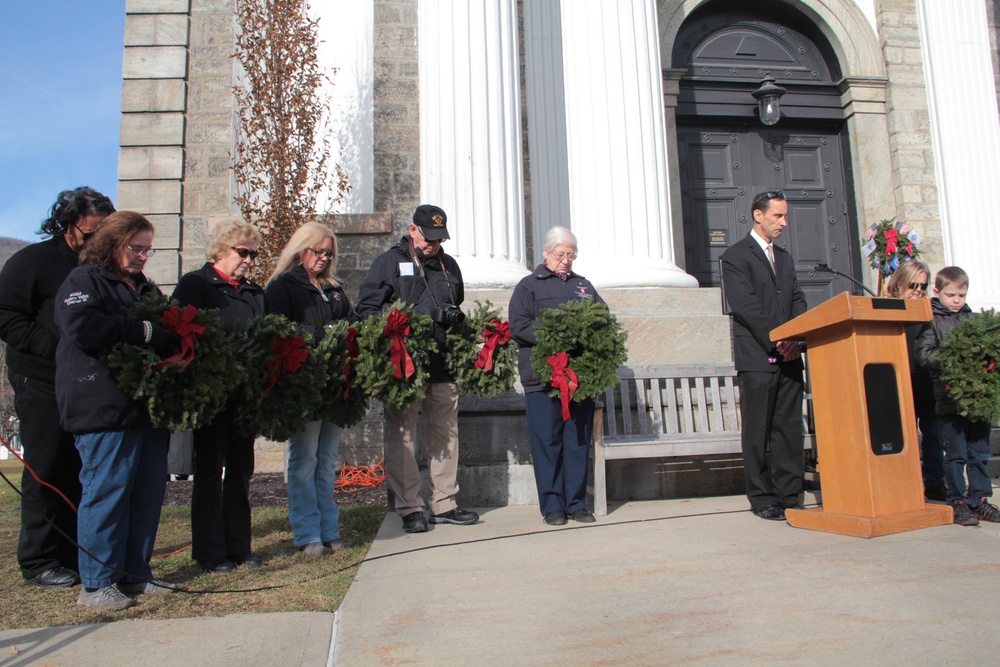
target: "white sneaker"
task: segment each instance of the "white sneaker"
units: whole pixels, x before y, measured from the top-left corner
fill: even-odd
[[[135,601],[114,587],[108,586],[92,592],[87,592],[86,589],[82,590],[78,598],[77,605],[85,606],[102,611],[118,611],[126,609],[134,605]]]

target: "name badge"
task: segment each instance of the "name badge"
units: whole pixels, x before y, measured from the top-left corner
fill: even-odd
[[[399,262],[399,276],[414,276],[414,267],[412,262]]]

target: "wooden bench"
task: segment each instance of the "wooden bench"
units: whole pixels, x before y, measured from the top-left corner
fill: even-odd
[[[698,365],[619,369],[620,384],[606,391],[604,403],[598,402],[594,417],[594,459],[593,490],[595,515],[607,515],[606,461],[611,460],[727,454],[741,454],[739,392],[735,369],[731,366]],[[809,425],[810,395],[806,394],[804,414],[804,441],[807,448],[814,446]]]

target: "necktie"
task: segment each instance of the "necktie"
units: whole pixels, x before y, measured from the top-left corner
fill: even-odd
[[[775,263],[772,245],[768,244],[766,248],[766,253],[770,264],[772,269],[776,273],[775,267]]]

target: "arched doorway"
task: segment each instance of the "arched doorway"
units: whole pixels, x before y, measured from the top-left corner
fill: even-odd
[[[757,191],[783,189],[789,203],[791,225],[779,242],[793,254],[801,284],[812,306],[845,289],[843,280],[833,284],[831,274],[814,271],[817,264],[826,264],[849,276],[858,276],[857,226],[844,110],[837,84],[841,77],[837,61],[827,43],[805,17],[785,6],[780,17],[740,9],[729,2],[708,3],[687,18],[676,36],[671,61],[674,68],[683,71],[677,103],[677,145],[682,204],[685,269],[704,286],[719,285],[717,257],[751,230],[750,201]],[[776,125],[767,127],[758,120],[751,93],[767,74],[788,90],[782,101],[782,118]]]

